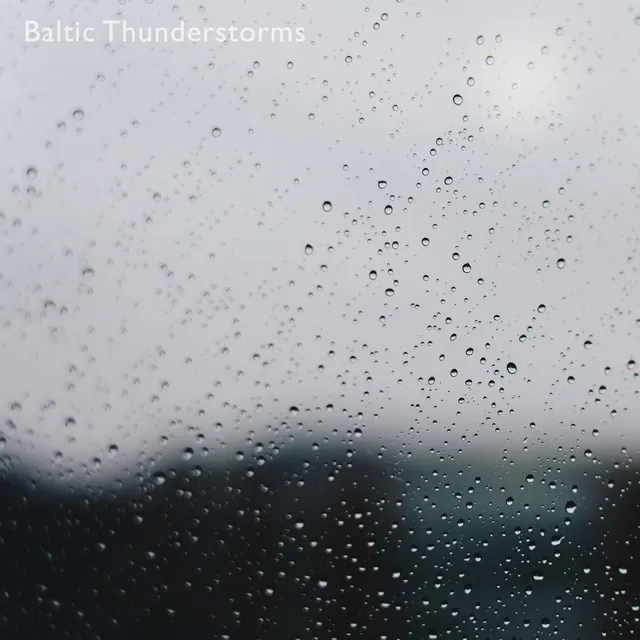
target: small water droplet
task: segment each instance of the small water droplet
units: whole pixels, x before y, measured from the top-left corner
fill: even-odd
[[[514,362],[509,362],[507,365],[507,369],[508,373],[513,374],[515,374],[517,371],[517,367]]]
[[[182,457],[185,460],[190,460],[193,456],[194,452],[192,447],[188,447],[184,449],[183,448]]]
[[[166,475],[162,472],[156,472],[153,477],[154,483],[158,486],[162,486],[166,481]]]
[[[455,94],[453,97],[453,101],[455,105],[461,105],[463,102],[463,97],[459,94]]]
[[[212,131],[212,136],[216,138],[220,136],[221,134],[221,130],[219,127],[215,127]]]

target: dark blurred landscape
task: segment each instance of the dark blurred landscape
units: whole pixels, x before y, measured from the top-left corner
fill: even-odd
[[[319,451],[291,449],[274,456],[258,456],[220,466],[197,457],[160,465],[134,485],[115,490],[57,491],[9,470],[2,473],[0,512],[0,626],[2,638],[236,639],[359,638],[402,640],[410,638],[505,638],[624,639],[637,637],[640,599],[639,524],[639,475],[636,467],[536,459],[535,466],[503,458],[453,459],[433,452],[428,456],[380,456],[338,447]]]

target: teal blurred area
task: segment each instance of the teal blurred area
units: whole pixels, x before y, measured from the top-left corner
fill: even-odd
[[[640,579],[638,536],[640,523],[638,467],[627,460],[594,463],[555,457],[511,460],[503,455],[465,458],[437,454],[380,456],[339,447],[311,451],[293,447],[274,455],[259,455],[222,466],[204,462],[196,453],[188,462],[181,456],[138,474],[138,483],[125,489],[50,490],[45,483],[8,471],[3,472],[0,511],[0,622],[3,638],[195,638],[234,639],[257,638],[486,639],[503,638],[524,640],[556,637],[581,640],[637,638]]]

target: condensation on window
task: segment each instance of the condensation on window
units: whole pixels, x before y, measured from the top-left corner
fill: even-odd
[[[532,2],[297,2],[190,5],[143,1],[17,4],[5,1],[0,29],[0,305],[0,626],[3,638],[217,638],[517,639],[637,637],[640,614],[639,380],[640,335],[638,109],[640,9],[627,4]]]

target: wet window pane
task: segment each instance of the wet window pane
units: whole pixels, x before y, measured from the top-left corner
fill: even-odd
[[[5,3],[0,48],[0,629],[1,638],[412,639],[627,639],[638,637],[640,612],[639,357],[640,353],[638,103],[640,9],[629,4],[533,2],[256,2],[207,5],[102,0],[90,3]]]

